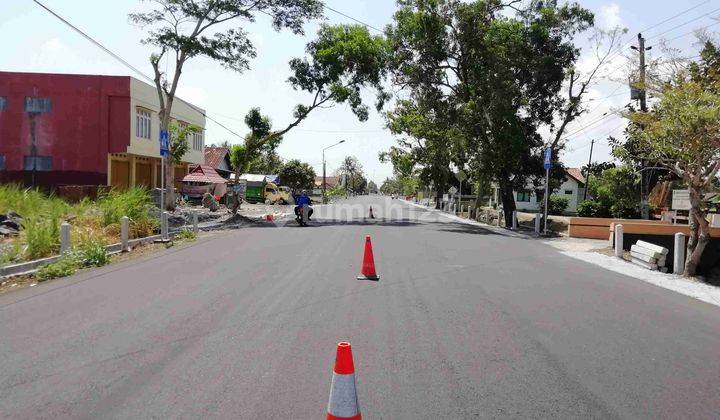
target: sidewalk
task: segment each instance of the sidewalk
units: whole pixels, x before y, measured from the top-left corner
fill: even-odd
[[[531,235],[527,235],[504,228],[490,225],[470,219],[460,217],[456,215],[441,210],[426,206],[403,199],[398,200],[415,207],[424,209],[428,211],[433,212],[453,221],[456,222],[467,224],[484,228],[498,234],[518,238],[523,238],[532,237]]]

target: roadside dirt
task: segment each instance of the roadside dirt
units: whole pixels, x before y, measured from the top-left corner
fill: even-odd
[[[140,245],[133,248],[128,252],[115,254],[111,255],[111,261],[109,265],[111,265],[158,253],[169,248],[189,246],[198,240],[211,237],[221,232],[203,232],[201,231],[195,241],[189,240],[180,240],[176,239],[172,242],[167,244],[161,243],[152,243]],[[30,287],[35,287],[39,282],[37,278],[32,274],[9,277],[0,280],[0,295],[23,289]],[[76,274],[96,269],[97,268],[88,268],[79,270]],[[53,281],[58,279],[51,279],[45,281]]]

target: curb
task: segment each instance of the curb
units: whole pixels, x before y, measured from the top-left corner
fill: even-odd
[[[498,234],[510,237],[521,238],[535,238],[531,235],[527,235],[503,228],[490,225],[470,219],[466,219],[452,214],[447,213],[441,210],[424,206],[404,199],[399,199],[401,202],[432,212],[436,213],[453,221],[484,228]]]

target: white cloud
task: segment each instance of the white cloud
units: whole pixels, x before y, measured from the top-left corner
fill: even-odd
[[[599,18],[599,26],[604,29],[610,29],[614,28],[618,26],[624,26],[622,19],[620,16],[620,6],[616,3],[609,3],[611,4],[604,5],[600,7]]]

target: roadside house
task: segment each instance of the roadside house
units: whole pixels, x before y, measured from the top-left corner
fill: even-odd
[[[204,164],[212,168],[221,176],[226,179],[229,179],[232,172],[231,162],[228,148],[222,147],[211,146],[209,147],[205,147],[204,152]]]
[[[136,186],[159,187],[161,162],[159,151],[159,101],[155,87],[128,76],[112,76],[65,74],[0,72],[0,182],[15,182],[30,186],[53,188],[63,185],[106,185],[121,189]],[[203,163],[205,112],[180,100],[175,100],[171,116],[178,124],[194,124],[204,129],[189,138],[189,150],[175,168],[175,187],[180,188],[182,179],[191,165]]]
[[[552,192],[551,196],[556,196],[567,197],[569,201],[567,206],[564,212],[572,214],[576,213],[578,204],[582,202],[585,189],[585,178],[579,168],[566,168],[564,181],[557,189]],[[518,211],[539,212],[543,197],[544,190],[536,191],[529,185],[526,190],[518,191],[514,191],[516,207]],[[494,196],[493,200],[497,203],[499,198],[497,187],[495,187]]]

